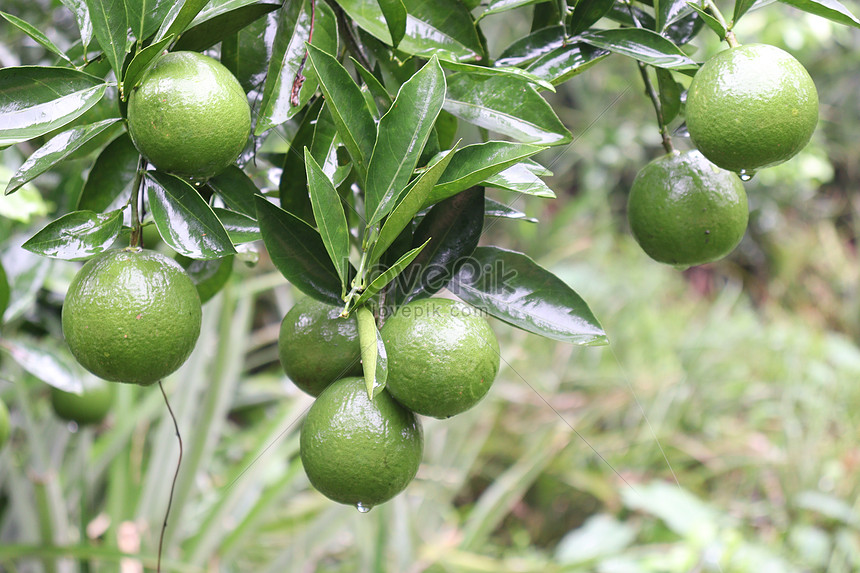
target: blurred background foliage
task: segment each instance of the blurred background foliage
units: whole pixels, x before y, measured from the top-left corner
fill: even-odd
[[[574,134],[574,143],[539,158],[552,170],[556,201],[498,193],[496,198],[539,219],[540,223],[489,220],[487,241],[526,251],[569,283],[587,300],[611,339],[608,347],[582,348],[549,341],[493,322],[502,347],[502,371],[490,396],[475,409],[442,424],[425,420],[426,454],[416,480],[401,496],[366,515],[329,502],[309,487],[297,456],[300,419],[311,400],[288,383],[277,362],[278,323],[297,295],[262,255],[258,265],[237,263],[229,286],[205,306],[204,330],[191,361],[165,383],[185,440],[185,453],[166,542],[167,571],[598,572],[602,573],[860,571],[860,419],[860,311],[857,251],[860,101],[860,33],[773,3],[746,16],[736,31],[741,42],[766,42],[788,49],[807,67],[819,88],[822,120],[810,146],[789,163],[761,172],[747,185],[752,213],[750,230],[739,249],[727,260],[681,273],[648,260],[629,235],[624,214],[627,190],[640,166],[661,153],[659,135],[634,62],[614,55],[546,96]],[[73,206],[93,157],[83,153],[10,196],[0,198],[0,256],[14,290],[0,347],[0,396],[12,409],[13,440],[0,454],[0,569],[19,572],[151,570],[177,454],[173,428],[156,389],[121,386],[114,412],[100,428],[74,428],[51,416],[47,386],[9,356],[33,347],[68,367],[59,321],[63,295],[79,264],[42,259],[19,246],[55,214]],[[4,0],[2,9],[34,23],[63,49],[78,36],[71,15],[57,0]],[[0,65],[49,64],[45,50],[0,20]],[[529,24],[508,14],[488,17],[482,25],[495,55]],[[0,182],[6,181],[39,141],[0,152]],[[690,47],[697,62],[721,48],[712,35],[702,34]],[[116,104],[115,96],[88,112],[94,121]],[[678,125],[677,146],[690,146]]]

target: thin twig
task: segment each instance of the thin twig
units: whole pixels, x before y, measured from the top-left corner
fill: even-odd
[[[139,211],[140,201],[140,192],[143,180],[143,175],[146,168],[146,160],[141,156],[139,160],[137,169],[132,187],[132,195],[130,199],[131,207],[131,225],[132,227],[130,239],[130,247],[142,247],[142,234],[141,219]]]
[[[646,94],[650,97],[655,110],[662,138],[662,144],[667,153],[672,153],[674,149],[669,131],[665,123],[663,111],[659,96],[653,85],[647,72],[647,68],[645,64],[638,62],[639,69],[645,85]]]
[[[183,446],[177,420],[171,407],[167,395],[160,380],[158,384],[164,399],[166,406],[173,421],[179,446],[179,456],[177,462],[176,468],[171,486],[168,504],[165,514],[159,541],[157,559],[157,572],[161,573],[161,563],[163,543],[173,499],[175,487],[178,479],[183,453]]]

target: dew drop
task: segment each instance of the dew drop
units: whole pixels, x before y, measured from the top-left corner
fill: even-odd
[[[749,181],[755,176],[756,172],[752,170],[748,170],[742,169],[738,173],[740,179],[745,182]]]
[[[372,506],[368,505],[364,505],[364,504],[360,502],[356,504],[356,508],[360,513],[364,514],[369,512],[372,508]]]

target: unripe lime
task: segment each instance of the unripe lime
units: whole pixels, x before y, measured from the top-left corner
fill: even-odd
[[[134,144],[143,156],[160,170],[198,179],[208,179],[233,164],[246,144],[250,132],[251,118],[247,98],[239,83],[229,70],[216,60],[195,52],[175,52],[164,55],[147,73],[138,86],[131,90],[128,100],[128,128]]]
[[[286,314],[281,324],[279,339],[279,357],[286,374],[300,389],[313,396],[318,396],[329,384],[344,377],[357,376],[362,373],[357,322],[354,314],[346,318],[340,317],[341,309],[316,300],[309,296],[299,300]]]
[[[102,422],[109,412],[113,402],[113,387],[106,382],[100,381],[87,387],[79,394],[64,391],[52,386],[50,392],[52,407],[56,415],[61,419],[75,422],[80,426],[98,424]]]
[[[744,236],[748,221],[748,206],[746,193],[739,178],[735,173],[718,168],[707,160],[700,152],[694,150],[684,153],[674,153],[657,158],[645,166],[635,177],[628,200],[628,218],[634,237],[646,253],[656,261],[684,267],[702,264],[720,259],[732,251]]]
[[[74,356],[87,370],[107,380],[148,385],[160,380],[180,367],[187,359],[194,347],[200,331],[202,315],[201,305],[196,287],[178,263],[154,251],[127,249],[104,252],[89,260],[74,278],[67,293],[62,313],[63,332]]]
[[[818,121],[818,97],[814,83],[805,68],[790,54],[773,46],[761,44],[749,44],[728,49],[709,59],[698,71],[691,82],[686,101],[686,122],[691,138],[699,150],[714,164],[732,171],[752,173],[758,169],[782,163],[797,154],[810,140]]]
[[[367,395],[364,378],[351,377],[337,381],[325,389],[310,408],[302,428],[300,439],[301,457],[305,471],[312,485],[325,496],[340,503],[354,505],[363,511],[390,499],[406,488],[416,474],[423,454],[423,434],[421,424],[414,414],[399,404],[384,390],[370,400]]]
[[[416,413],[439,418],[446,418],[470,409],[487,394],[499,370],[500,358],[498,342],[492,329],[477,309],[457,301],[440,298],[431,298],[410,302],[402,307],[386,321],[381,331],[388,358],[387,389],[395,399]]]

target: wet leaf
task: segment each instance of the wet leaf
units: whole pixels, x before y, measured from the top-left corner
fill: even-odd
[[[537,223],[538,219],[532,217],[528,217],[525,213],[519,211],[508,205],[489,198],[485,198],[485,209],[484,211],[485,217],[500,218],[516,220],[532,223]]]
[[[407,18],[407,10],[402,0],[377,0],[380,8],[384,16],[388,31],[392,41],[392,46],[396,48],[398,46],[406,32]]]
[[[395,299],[398,304],[405,304],[414,299],[428,297],[446,287],[452,278],[472,253],[477,245],[483,229],[484,205],[484,188],[477,187],[463,192],[434,205],[424,217],[415,232],[412,244],[413,248],[429,241],[422,251],[398,277],[395,284]]]
[[[323,105],[323,99],[319,98],[307,108],[286,154],[279,186],[280,204],[282,208],[308,223],[313,223],[313,215],[307,187],[306,171],[304,163],[304,147],[312,147],[316,130],[320,123],[319,119]]]
[[[254,196],[261,193],[248,175],[237,166],[231,166],[207,181],[207,185],[220,196],[226,205],[231,209],[252,218],[256,216],[256,210]]]
[[[463,73],[454,73],[448,79],[448,88],[444,109],[460,119],[494,132],[506,135],[520,142],[547,145],[558,145],[568,143],[572,138],[551,107],[532,86],[510,78],[479,76]]]
[[[156,35],[155,42],[172,35],[177,36],[186,30],[187,27],[208,2],[210,0],[185,0],[181,2],[174,2],[160,26]]]
[[[681,87],[675,80],[670,71],[660,68],[656,68],[656,73],[658,82],[659,94],[661,105],[664,124],[668,124],[679,114],[681,107]]]
[[[198,259],[213,259],[237,253],[225,229],[209,205],[202,198],[194,187],[183,179],[172,175],[156,171],[145,173],[145,186],[152,216],[161,237],[175,251],[187,257]]]
[[[85,0],[88,8],[95,36],[117,78],[122,78],[122,66],[128,47],[128,34],[129,24],[124,0]]]
[[[537,30],[511,44],[503,51],[495,62],[494,66],[521,66],[531,63],[543,55],[566,45],[566,31],[564,26],[557,25]]]
[[[727,32],[726,28],[715,18],[705,10],[692,2],[686,3],[698,14],[709,28],[716,33],[718,37],[722,40],[726,39]]]
[[[397,47],[402,52],[428,59],[434,55],[441,59],[460,61],[470,61],[484,59],[484,50],[476,30],[473,19],[467,7],[457,0],[404,0],[407,16],[405,35]],[[338,3],[351,18],[363,29],[389,46],[393,44],[385,18],[377,0],[338,0]]]
[[[568,31],[569,35],[574,36],[586,31],[594,24],[608,13],[616,0],[579,0],[575,5],[568,24]]]
[[[433,57],[426,65],[401,87],[390,110],[379,122],[376,141],[368,168],[365,200],[366,204],[365,217],[369,226],[378,223],[393,208],[398,197],[410,179],[425,145],[433,129],[433,125],[442,107],[446,91],[445,77],[437,58]]]
[[[641,28],[631,29],[612,29],[588,33],[581,36],[582,41],[593,46],[631,57],[646,64],[669,69],[688,70],[696,69],[698,66],[670,40],[650,30]]]
[[[134,35],[141,43],[155,32],[156,32],[172,7],[176,2],[172,0],[127,0],[125,2],[129,25]]]
[[[332,183],[311,155],[306,147],[304,151],[307,178],[310,198],[316,224],[326,250],[340,279],[342,287],[342,295],[346,295],[346,290],[349,265],[349,252],[350,248],[349,231],[340,196]]]
[[[300,111],[316,91],[318,84],[316,74],[312,66],[306,66],[303,72],[305,80],[299,93],[299,106],[293,106],[290,100],[295,78],[306,52],[306,43],[309,37],[311,19],[310,8],[310,0],[285,2],[279,14],[278,29],[274,44],[262,97],[260,111],[254,133],[259,135],[284,122]],[[312,44],[328,54],[337,53],[337,30],[335,14],[325,2],[317,2],[316,7],[316,14]]]
[[[77,205],[78,209],[99,212],[119,208],[126,203],[131,193],[131,187],[137,171],[140,156],[126,131],[105,147],[99,155],[89,173]]]
[[[738,23],[738,22],[749,10],[751,8],[756,4],[756,0],[736,0],[733,13],[732,21],[733,25]]]
[[[448,286],[451,291],[466,302],[518,328],[553,339],[583,345],[607,344],[607,338],[602,328],[583,299],[563,281],[524,254],[495,247],[478,247],[474,251],[469,262],[463,266]]]
[[[178,260],[190,277],[197,289],[201,303],[205,303],[222,290],[232,276],[234,255],[230,255],[219,259],[205,260],[197,260],[179,256]]]
[[[93,29],[87,6],[85,0],[61,0],[62,4],[68,8],[73,13],[80,32],[81,39],[84,51],[88,51],[88,47],[92,40],[93,34]]]
[[[805,12],[819,16],[844,25],[860,28],[860,21],[842,4],[836,0],[781,0],[782,2]]]
[[[545,149],[545,147],[501,141],[489,141],[484,143],[467,146],[457,151],[426,201],[424,206],[428,206],[478,184],[488,178]]]
[[[20,367],[32,375],[46,383],[63,391],[75,393],[79,393],[83,390],[82,369],[74,368],[72,359],[64,352],[58,352],[58,348],[47,348],[37,343],[22,339],[12,340],[3,338],[0,342],[0,348],[4,349]]]
[[[214,207],[213,211],[220,221],[230,238],[231,242],[235,245],[256,241],[262,238],[260,230],[256,220],[244,214],[224,208]]]
[[[435,164],[425,171],[407,191],[386,219],[383,225],[370,257],[371,265],[379,260],[385,252],[411,222],[418,212],[426,202],[429,195],[454,156],[455,148],[445,153]]]
[[[482,66],[458,62],[453,62],[445,60],[440,60],[441,65],[445,68],[454,71],[465,72],[479,76],[505,76],[515,80],[524,81],[535,85],[552,92],[556,92],[554,86],[536,75],[517,67],[512,67],[498,66],[492,67]]]
[[[555,198],[555,194],[540,177],[540,171],[535,169],[527,163],[521,162],[485,179],[481,184],[487,187],[491,187],[546,198]]]
[[[74,120],[97,103],[104,96],[107,86],[102,79],[68,68],[27,66],[23,67],[9,67],[0,69],[0,115],[3,119],[0,129],[0,149],[4,147],[40,136],[55,130]]]
[[[72,63],[68,56],[58,47],[43,33],[34,26],[16,16],[0,11],[0,16],[32,38],[34,40],[52,53],[58,56],[72,66]]]
[[[236,33],[250,24],[281,7],[281,4],[272,2],[265,3],[256,1],[244,4],[228,10],[236,3],[229,3],[219,6],[220,10],[214,11],[203,10],[176,43],[174,50],[203,51]]]
[[[94,124],[79,126],[58,134],[41,147],[31,154],[12,177],[7,185],[5,193],[9,194],[64,160],[72,153],[119,121],[119,118],[112,118]]]
[[[312,227],[294,215],[277,207],[261,196],[256,196],[257,216],[264,241],[273,264],[285,278],[301,291],[315,299],[335,305],[342,305],[340,279],[329,257],[319,233]]]
[[[406,252],[391,266],[373,280],[362,293],[354,305],[360,306],[384,288],[402,272],[420,253],[430,240],[428,239],[425,243]]]
[[[480,15],[479,20],[489,15],[501,13],[515,9],[523,6],[535,4],[546,1],[544,0],[491,0],[488,5],[485,11]]]
[[[366,176],[368,163],[369,163],[376,137],[376,125],[365,103],[360,90],[346,69],[332,56],[313,46],[309,46],[309,56],[317,75],[320,86],[326,100],[326,107],[329,111],[342,141],[350,155],[362,179]]]
[[[163,51],[173,39],[175,37],[171,35],[162,40],[144,48],[134,56],[127,69],[125,75],[123,82],[124,91],[127,97],[131,92],[139,83],[146,73],[159,59]]]
[[[604,59],[611,53],[607,50],[601,49],[582,42],[568,44],[553,50],[543,55],[529,65],[527,70],[535,75],[543,78],[554,85],[558,85],[583,72]]]
[[[65,260],[81,260],[110,249],[118,237],[122,227],[123,217],[121,209],[103,214],[87,211],[75,211],[67,214],[48,224],[22,245],[23,248],[40,255]]]

